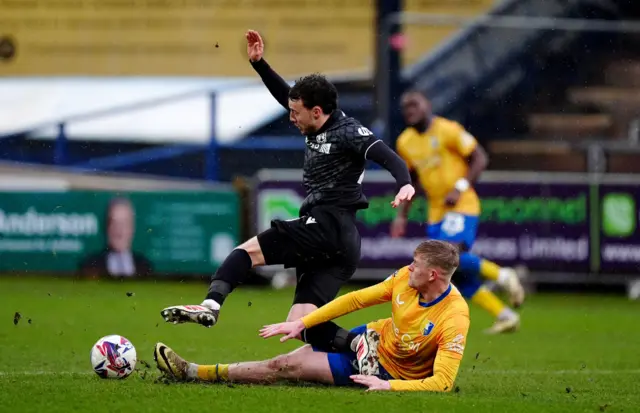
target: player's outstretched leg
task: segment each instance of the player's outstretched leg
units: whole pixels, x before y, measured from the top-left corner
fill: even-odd
[[[485,333],[490,334],[497,334],[517,331],[520,326],[520,316],[513,310],[504,304],[493,292],[489,291],[486,287],[482,286],[471,296],[471,301],[477,305],[478,305],[494,316],[496,321],[494,323],[489,329],[485,330]]]
[[[210,327],[216,324],[219,313],[219,307],[215,310],[209,307],[205,307],[204,305],[179,305],[165,308],[161,312],[162,317],[168,322],[175,324],[190,322],[200,324],[206,327]]]
[[[264,258],[257,237],[254,237],[231,252],[213,276],[208,293],[204,301],[198,305],[180,305],[167,307],[162,310],[161,314],[165,321],[176,324],[186,323],[190,322],[200,324],[209,328],[218,322],[220,309],[226,298],[236,287],[246,281],[252,267],[264,265]]]
[[[154,359],[159,370],[168,376],[178,380],[188,380],[189,378],[188,372],[189,364],[187,361],[182,358],[169,347],[162,343],[157,343],[154,349]]]
[[[182,381],[194,381],[215,382],[226,381],[244,383],[269,384],[280,380],[299,381],[308,381],[333,384],[333,376],[326,352],[314,352],[309,345],[300,348],[288,354],[278,356],[269,360],[228,364],[199,365],[186,361],[170,348],[162,343],[157,343],[154,352],[154,356],[158,369],[166,375],[174,379]]]
[[[525,297],[525,292],[521,282],[521,277],[524,277],[516,269],[508,267],[502,267],[491,261],[479,257],[479,271],[481,276],[485,279],[496,282],[500,287],[508,293],[511,305],[517,308],[523,304]]]
[[[509,293],[509,298],[512,305],[517,308],[521,306],[525,297],[524,289],[520,281],[518,274],[514,269],[506,267],[501,267],[494,263],[469,252],[464,252],[460,254],[460,271],[470,274],[478,274],[485,279],[494,281]]]
[[[483,281],[479,274],[472,272],[468,273],[459,271],[454,274],[454,281],[463,296],[495,317],[496,321],[492,327],[485,332],[487,333],[494,334],[518,330],[520,323],[520,317],[515,311],[510,308],[492,292],[483,286]]]

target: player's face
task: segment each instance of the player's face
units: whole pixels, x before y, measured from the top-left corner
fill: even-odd
[[[129,206],[125,204],[117,204],[112,207],[108,224],[107,233],[109,245],[114,251],[120,252],[130,250],[134,229],[133,212]]]
[[[405,122],[408,126],[415,126],[425,122],[428,116],[429,110],[429,105],[426,98],[416,93],[410,93],[403,96],[401,105],[402,107],[402,111]]]
[[[415,256],[413,261],[409,267],[410,275],[408,283],[410,287],[420,291],[425,289],[427,285],[435,279],[436,273],[434,269],[428,265],[427,261],[423,258],[419,256]]]
[[[290,121],[300,130],[303,135],[310,135],[315,133],[319,129],[318,125],[320,121],[322,113],[322,110],[317,106],[311,109],[307,109],[303,104],[302,100],[289,100],[290,116]]]

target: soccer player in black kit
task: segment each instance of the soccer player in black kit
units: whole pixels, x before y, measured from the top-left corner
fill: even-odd
[[[389,170],[396,180],[398,192],[392,204],[394,208],[411,199],[415,193],[407,166],[398,155],[356,120],[345,115],[337,106],[337,90],[325,77],[315,74],[303,77],[292,88],[262,59],[264,44],[258,32],[248,31],[246,35],[250,62],[276,100],[289,111],[291,121],[305,137],[306,145],[303,173],[303,181],[307,195],[301,206],[298,219],[285,221],[273,220],[270,228],[237,247],[224,261],[213,277],[206,299],[199,305],[174,306],[166,308],[160,313],[167,322],[177,323],[192,322],[210,327],[218,321],[220,308],[228,294],[246,280],[251,268],[264,265],[283,264],[286,268],[296,267],[297,285],[293,302],[287,321],[296,320],[334,299],[341,288],[354,274],[360,259],[361,239],[356,226],[356,211],[369,207],[361,185],[367,160],[372,160]],[[326,351],[342,348],[352,340],[348,333],[333,323],[325,323],[302,332],[300,339]]]

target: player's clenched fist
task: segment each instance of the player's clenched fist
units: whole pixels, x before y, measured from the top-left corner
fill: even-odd
[[[261,59],[264,52],[264,43],[259,33],[253,30],[249,30],[246,34],[247,44],[247,51],[249,58],[252,62],[256,62]]]

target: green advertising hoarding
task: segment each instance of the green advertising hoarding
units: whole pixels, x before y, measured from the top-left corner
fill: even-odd
[[[240,223],[238,195],[232,190],[209,191],[153,191],[121,193],[94,191],[45,192],[0,192],[0,271],[69,272],[85,272],[88,276],[105,272],[109,275],[206,274],[213,272],[238,243]]]

